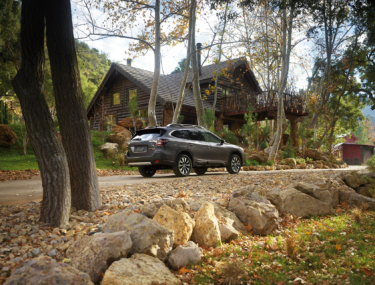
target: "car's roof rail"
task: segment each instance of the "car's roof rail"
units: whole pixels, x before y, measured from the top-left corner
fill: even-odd
[[[173,124],[169,124],[165,127],[182,127],[197,128],[204,129],[203,127],[191,124],[181,124],[171,123]]]

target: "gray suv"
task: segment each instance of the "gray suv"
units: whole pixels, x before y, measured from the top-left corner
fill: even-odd
[[[207,171],[208,167],[213,168],[226,167],[227,171],[232,174],[238,173],[246,161],[243,149],[235,145],[229,144],[204,128],[195,125],[175,124],[170,124],[165,127],[149,127],[145,129],[137,131],[135,135],[128,144],[128,150],[126,157],[129,166],[137,166],[141,175],[145,177],[151,177],[160,169],[172,169],[177,177],[188,176],[193,168],[197,175],[203,175]]]

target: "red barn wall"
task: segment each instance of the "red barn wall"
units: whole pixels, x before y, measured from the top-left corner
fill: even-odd
[[[357,158],[359,159],[359,164],[362,164],[362,150],[360,145],[352,144],[343,144],[343,159],[345,162],[345,159],[350,159],[350,165],[354,165],[354,159]]]

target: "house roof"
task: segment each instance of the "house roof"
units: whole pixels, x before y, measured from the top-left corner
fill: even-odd
[[[87,112],[89,113],[94,104],[94,103],[104,87],[107,81],[113,72],[115,70],[136,84],[150,94],[152,86],[154,73],[153,72],[130,66],[116,63],[112,63],[110,68],[89,105]],[[170,102],[177,103],[181,82],[183,78],[184,72],[179,72],[174,74],[164,75],[160,75],[157,100],[158,101],[163,104]],[[246,58],[239,58],[229,61],[221,62],[219,65],[215,64],[204,66],[201,69],[202,73],[199,77],[200,83],[214,81],[213,76],[218,67],[220,71],[228,67],[233,68],[247,63]],[[185,88],[185,92],[187,92],[183,105],[189,107],[195,108],[195,104],[192,89]],[[248,70],[248,74],[250,79],[259,91],[261,89],[252,71]],[[192,80],[193,76],[193,72],[189,71],[187,83],[189,84]],[[212,108],[212,105],[204,99],[203,104],[205,108]]]

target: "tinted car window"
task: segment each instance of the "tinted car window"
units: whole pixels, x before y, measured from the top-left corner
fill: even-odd
[[[205,140],[202,134],[200,133],[202,132],[196,131],[189,131],[189,140],[200,141],[205,141]]]
[[[174,131],[171,135],[171,136],[182,139],[189,139],[188,131],[184,130],[180,130],[182,131]]]
[[[206,142],[217,143],[221,143],[221,140],[212,134],[208,132],[202,132],[203,137],[204,137]]]
[[[154,133],[150,133],[148,134],[140,134],[135,136],[132,140],[136,140],[140,141],[140,140],[142,141],[151,140],[156,138],[160,136],[160,134]]]

